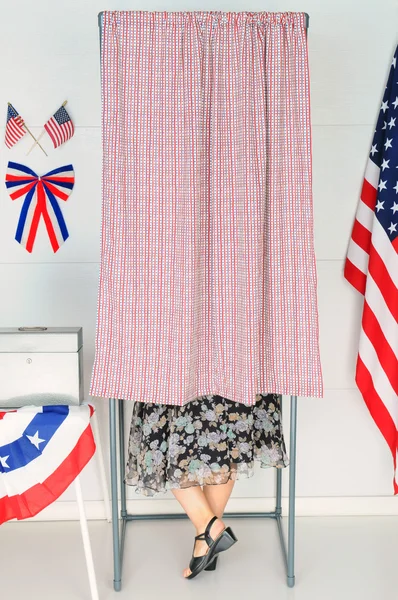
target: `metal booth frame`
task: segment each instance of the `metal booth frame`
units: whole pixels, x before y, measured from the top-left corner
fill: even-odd
[[[120,591],[122,583],[122,568],[126,530],[126,526],[129,521],[140,520],[156,520],[188,518],[185,513],[139,514],[135,515],[127,513],[127,490],[123,475],[125,468],[125,407],[123,399],[109,398],[110,455],[112,524],[114,571],[114,591]],[[292,588],[295,584],[295,501],[296,467],[297,413],[297,396],[291,395],[290,400],[290,433],[289,456],[289,486],[287,540],[282,523],[282,469],[276,468],[276,481],[275,510],[268,512],[225,512],[223,516],[233,518],[270,518],[276,521],[286,573],[288,587]],[[98,15],[98,20],[100,43],[100,54],[102,50],[102,36],[103,10]],[[119,470],[121,499],[119,512],[118,481],[118,472]],[[306,30],[309,26],[309,16],[306,12]],[[119,446],[119,466],[118,463],[118,444]]]

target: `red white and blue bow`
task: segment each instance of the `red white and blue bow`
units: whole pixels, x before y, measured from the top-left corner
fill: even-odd
[[[31,168],[21,164],[9,161],[6,176],[6,187],[11,190],[10,196],[13,201],[21,197],[24,201],[21,211],[15,238],[28,252],[32,252],[40,217],[43,216],[54,254],[69,236],[68,230],[57,200],[67,200],[74,186],[74,170],[71,164],[53,170],[39,177]]]

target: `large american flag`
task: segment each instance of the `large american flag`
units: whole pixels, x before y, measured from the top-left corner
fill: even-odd
[[[5,143],[8,148],[12,148],[16,143],[20,139],[25,135],[26,131],[23,126],[24,122],[22,118],[16,110],[11,104],[8,104],[7,115],[6,127],[5,132]]]
[[[366,168],[362,191],[346,259],[344,276],[364,297],[364,304],[355,379],[372,416],[390,448],[394,466],[394,494],[398,494],[397,463],[398,439],[397,431],[398,419],[398,193],[398,95],[397,48],[392,63]]]
[[[64,106],[61,106],[45,124],[44,127],[52,140],[55,148],[59,146],[71,138],[74,133],[74,125],[69,115]]]

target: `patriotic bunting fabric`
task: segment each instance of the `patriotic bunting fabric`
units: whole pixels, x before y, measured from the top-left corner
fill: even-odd
[[[62,105],[45,124],[44,127],[51,139],[55,148],[64,143],[72,137],[74,133],[74,125],[68,113]]]
[[[27,130],[23,128],[24,122],[22,118],[16,110],[11,104],[8,104],[7,115],[6,127],[5,132],[5,143],[8,148],[12,148],[25,134]]]
[[[90,403],[77,406],[57,405],[40,407],[32,405],[13,410],[0,412],[0,524],[13,519],[21,520],[34,516],[60,497],[79,474],[94,454],[96,448],[90,418],[94,412],[94,408]]]
[[[398,440],[398,232],[398,89],[397,48],[391,66],[386,86],[367,164],[359,203],[346,258],[344,276],[364,297],[364,301],[355,380],[373,419],[386,441],[392,454],[394,469],[393,485],[394,494],[398,494],[397,462]]]
[[[12,200],[22,198],[23,202],[15,238],[28,252],[32,251],[41,215],[46,226],[52,248],[55,253],[69,236],[67,228],[59,205],[58,200],[66,201],[72,191],[74,184],[74,170],[71,164],[50,171],[44,175],[39,176],[31,169],[24,165],[9,161],[6,176],[6,186],[9,191]]]

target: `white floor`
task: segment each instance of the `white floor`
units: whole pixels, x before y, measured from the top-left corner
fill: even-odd
[[[213,598],[263,600],[374,600],[385,597],[396,597],[396,574],[398,539],[398,517],[302,517],[297,519],[296,538],[296,586],[290,590],[287,586],[275,521],[252,519],[228,519],[238,539],[238,543],[220,558],[216,572],[203,572],[196,578],[190,581],[182,579],[181,571],[190,558],[193,542],[193,531],[188,521],[153,521],[128,523],[127,529],[122,588],[120,592],[113,591],[113,564],[111,540],[111,524],[104,521],[90,521],[89,526],[101,600],[115,599],[144,600],[175,599],[200,600]],[[78,522],[11,522],[0,527],[0,550],[1,600],[48,600],[90,600],[90,595]]]

